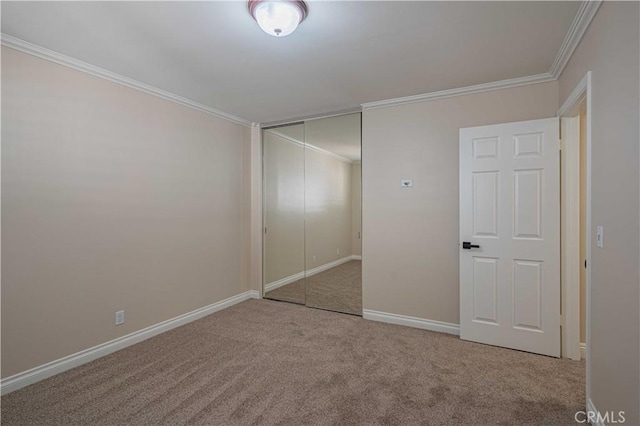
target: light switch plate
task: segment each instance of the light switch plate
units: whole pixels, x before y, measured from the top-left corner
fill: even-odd
[[[603,248],[604,246],[604,240],[603,242],[604,236],[604,230],[603,226],[597,226],[596,229],[596,237],[597,247],[599,248]]]
[[[409,179],[402,179],[401,182],[401,186],[404,187],[412,187],[413,185],[413,181]]]

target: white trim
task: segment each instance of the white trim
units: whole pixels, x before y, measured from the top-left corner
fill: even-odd
[[[528,76],[469,86],[433,92],[410,96],[372,102],[362,104],[363,110],[375,109],[434,100],[478,93],[502,89],[554,81],[556,80],[549,72],[540,74]]]
[[[415,317],[389,313],[365,309],[363,311],[363,318],[370,320],[422,329],[456,335],[460,336],[460,328],[458,324],[449,323],[431,320]]]
[[[549,73],[556,79],[560,76],[565,67],[578,45],[600,6],[602,2],[601,0],[590,0],[588,1],[582,1],[574,19],[565,37],[550,69]]]
[[[562,357],[576,360],[580,360],[580,272],[582,268],[580,254],[580,167],[580,116],[560,117],[561,126],[562,150],[561,161],[561,236],[561,291],[563,328],[562,333]]]
[[[251,128],[250,153],[250,165],[249,169],[250,173],[250,223],[251,231],[250,236],[251,240],[250,249],[250,288],[257,289],[262,296],[263,288],[263,258],[264,234],[263,211],[263,181],[262,170],[263,164],[262,141],[262,132],[259,126],[257,125]]]
[[[34,44],[25,41],[3,33],[0,36],[2,45],[52,62],[72,68],[76,70],[126,86],[199,111],[223,119],[248,127],[252,127],[254,123],[236,116],[213,108],[172,93],[138,81],[104,69],[70,57]]]
[[[347,163],[351,164],[355,161],[337,154],[336,154],[332,152],[307,143],[304,144],[306,148],[319,153],[326,155]]]
[[[553,81],[557,80],[579,43],[599,8],[603,0],[589,0],[582,2],[578,11],[549,71],[544,73],[469,86],[432,92],[410,96],[370,102],[361,104],[361,108],[355,108],[333,113],[322,113],[302,118],[280,120],[264,124],[262,127],[281,125],[295,122],[319,119],[360,112],[366,109],[373,109],[433,100],[484,92],[495,90]],[[1,33],[1,44],[7,47],[91,74],[159,97],[244,126],[251,127],[257,124],[166,91],[109,71],[6,34]]]
[[[599,413],[595,406],[590,398],[587,399],[586,410],[588,414],[590,412],[595,413]],[[592,426],[605,426],[605,425],[600,417],[601,416],[596,415],[595,418],[595,422],[590,424],[592,424]]]
[[[575,112],[579,105],[584,100],[586,104],[586,174],[587,178],[586,187],[586,230],[586,257],[587,261],[586,276],[586,311],[585,315],[586,319],[586,394],[587,404],[590,404],[591,392],[591,356],[590,352],[591,344],[591,286],[592,278],[591,273],[592,267],[591,244],[592,222],[592,120],[592,82],[591,71],[588,71],[571,93],[558,112],[559,117],[568,115]]]
[[[256,290],[250,290],[241,294],[248,294],[249,297],[247,298],[252,299],[262,299],[260,291]],[[238,297],[237,295],[236,297]],[[237,303],[239,303],[238,301]]]
[[[307,277],[315,275],[319,273],[338,266],[353,260],[352,256],[347,256],[342,258],[308,270],[306,272]]]
[[[588,86],[590,85],[591,72],[588,72],[581,80],[574,89],[557,112],[557,116],[560,117],[575,115],[579,113],[578,109],[583,99],[585,98]]]
[[[264,129],[267,131],[287,141],[303,147],[331,157],[347,163],[354,163],[354,160],[350,159],[334,153],[330,151],[323,149],[311,144],[300,141],[290,136],[284,134],[274,129]]]
[[[240,294],[148,327],[110,341],[59,359],[0,380],[0,391],[3,396],[8,393],[84,364],[160,334],[236,304],[252,298],[260,298],[260,292],[252,290]]]
[[[306,273],[303,271],[298,273],[288,276],[276,281],[264,285],[264,289],[265,293],[294,282],[304,278]]]
[[[267,292],[291,283],[306,277],[309,277],[353,260],[361,260],[363,257],[356,255],[351,255],[325,264],[315,268],[300,272],[269,283],[264,285],[264,291]]]
[[[296,139],[292,137],[277,131],[276,129],[263,129],[263,131],[269,132],[287,141],[300,146],[303,147],[305,146],[305,143]]]
[[[344,110],[337,111],[324,113],[314,114],[313,115],[287,119],[264,123],[261,124],[261,127],[265,128],[282,126],[296,123],[300,123],[306,121],[310,121],[328,118],[345,115],[353,114],[362,112],[362,107],[357,107]]]
[[[586,75],[587,80],[585,89],[586,95],[586,134],[586,174],[587,178],[586,189],[586,257],[587,261],[586,276],[586,344],[587,348],[586,371],[586,394],[587,398],[591,399],[591,355],[590,351],[591,347],[591,287],[592,277],[591,273],[592,269],[591,239],[592,219],[592,120],[592,94],[591,71],[588,71]]]
[[[582,360],[586,360],[587,356],[586,343],[581,343],[579,344],[580,354],[580,359]]]
[[[496,90],[554,81],[558,79],[582,38],[601,5],[602,0],[588,0],[582,2],[554,60],[549,71],[544,73],[522,77],[439,91],[410,96],[370,102],[361,104],[363,110],[381,108],[460,96]]]

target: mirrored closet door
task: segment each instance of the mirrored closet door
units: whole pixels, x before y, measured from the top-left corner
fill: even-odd
[[[358,315],[362,314],[360,199],[361,113],[305,121],[305,235],[306,269],[306,304],[311,307],[331,310]]]
[[[305,206],[304,169],[305,163],[304,124],[287,126],[263,130],[262,138],[263,144],[263,224],[264,228],[263,247],[263,291],[266,298],[301,304],[306,304],[305,271]]]
[[[361,239],[361,113],[357,113],[307,121],[303,123],[263,130],[264,207],[264,298],[303,304],[312,307],[358,315],[362,315]]]

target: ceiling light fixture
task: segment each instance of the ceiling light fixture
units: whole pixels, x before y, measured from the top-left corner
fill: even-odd
[[[302,21],[306,18],[308,11],[306,4],[300,0],[249,0],[248,5],[249,11],[260,27],[265,32],[270,35],[278,37],[283,37],[292,33]]]

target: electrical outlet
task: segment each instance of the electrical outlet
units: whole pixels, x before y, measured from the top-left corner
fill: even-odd
[[[120,310],[115,313],[115,325],[120,325],[124,323],[124,310]]]
[[[340,249],[338,247],[337,249],[337,255],[341,254],[340,253]]]
[[[317,260],[316,256],[313,256],[312,259],[313,262],[315,263]]]

